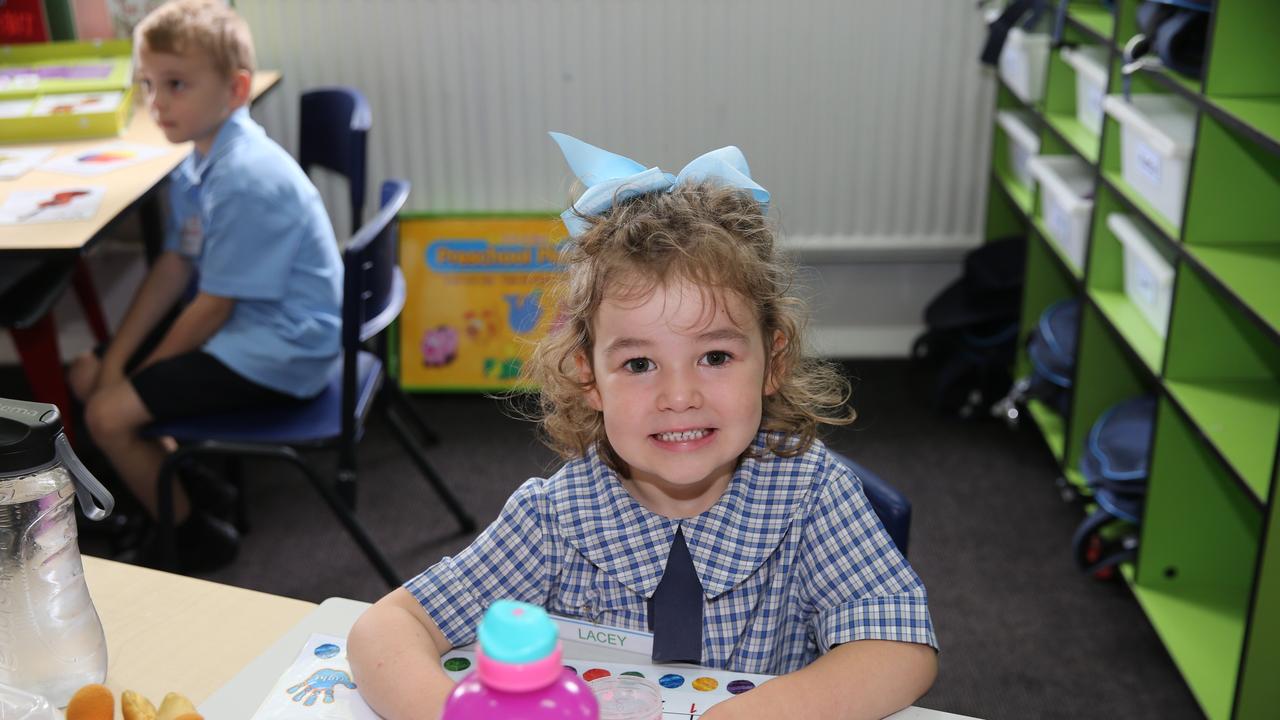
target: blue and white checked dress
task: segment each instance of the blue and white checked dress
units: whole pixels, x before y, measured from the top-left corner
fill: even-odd
[[[923,584],[891,541],[863,493],[861,482],[818,441],[802,455],[786,458],[766,453],[763,432],[754,443],[762,458],[744,458],[720,501],[698,517],[674,520],[650,512],[632,498],[596,453],[569,462],[549,479],[531,478],[510,497],[498,519],[461,553],[444,559],[404,584],[455,646],[471,642],[484,610],[496,599],[509,598],[542,605],[553,613],[635,630],[647,630],[647,600],[659,584],[676,529],[682,528],[705,593],[702,665],[742,672],[782,674],[799,669],[835,645],[865,638],[937,645]]]

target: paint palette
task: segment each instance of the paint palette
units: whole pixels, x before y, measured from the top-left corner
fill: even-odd
[[[664,720],[695,720],[715,704],[748,691],[774,677],[769,675],[738,673],[692,666],[659,666],[645,663],[627,662],[603,662],[566,658],[566,666],[588,682],[603,677],[614,675],[634,675],[655,681],[662,687]],[[442,660],[445,672],[457,682],[474,669],[475,654],[472,650],[456,649],[443,656]]]

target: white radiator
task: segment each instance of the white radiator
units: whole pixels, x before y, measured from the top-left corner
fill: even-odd
[[[236,5],[253,27],[261,67],[283,70],[284,84],[254,112],[272,135],[293,151],[297,135],[297,97],[306,87],[351,84],[366,93],[375,115],[370,141],[368,210],[372,210],[381,178],[403,176],[414,184],[409,208],[424,211],[502,211],[564,208],[571,176],[545,131],[559,130],[672,172],[701,152],[731,143],[744,149],[756,180],[772,191],[784,236],[810,260],[954,255],[979,239],[989,142],[991,84],[976,68],[982,30],[970,3],[947,0],[329,0],[239,0]],[[348,227],[344,189],[330,177],[319,181],[338,228]]]

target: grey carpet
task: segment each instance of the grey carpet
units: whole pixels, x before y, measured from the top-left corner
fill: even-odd
[[[1204,717],[1136,601],[1122,584],[1097,581],[1078,572],[1069,558],[1069,540],[1082,511],[1059,500],[1052,459],[1033,429],[1012,430],[992,422],[966,423],[937,417],[926,408],[927,379],[905,362],[851,362],[846,368],[858,380],[853,402],[860,415],[855,425],[829,433],[827,441],[904,491],[914,505],[909,558],[929,589],[931,610],[942,646],[940,678],[919,705],[982,718],[1197,718]],[[387,590],[317,496],[289,468],[253,462],[247,466],[252,527],[234,564],[204,578],[316,602],[333,595],[373,601]],[[415,396],[414,402],[441,439],[427,454],[481,523],[494,519],[508,494],[523,480],[554,466],[554,458],[539,445],[529,424],[506,417],[498,402],[475,395]],[[405,576],[466,545],[473,536],[456,537],[456,528],[380,419],[373,421],[361,446],[358,513]],[[25,397],[26,388],[15,373],[0,374],[0,396]],[[318,453],[316,460],[331,469],[333,457]]]

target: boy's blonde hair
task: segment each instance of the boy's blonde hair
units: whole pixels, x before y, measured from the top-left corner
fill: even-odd
[[[574,358],[582,353],[589,361],[594,344],[593,320],[603,300],[621,293],[642,297],[662,285],[685,280],[705,290],[705,298],[720,303],[724,292],[736,293],[749,304],[763,336],[767,360],[766,377],[774,380],[777,391],[763,398],[762,429],[769,431],[768,450],[787,457],[807,450],[822,424],[842,425],[852,422],[854,414],[846,405],[850,392],[849,383],[832,365],[804,354],[806,311],[803,301],[791,294],[794,268],[775,249],[774,235],[757,202],[743,190],[711,184],[682,184],[669,193],[650,193],[619,203],[601,215],[587,217],[590,228],[567,244],[560,257],[566,269],[549,294],[559,315],[524,367],[525,378],[541,388],[533,418],[540,420],[545,442],[565,459],[583,456],[593,445],[616,471],[627,471],[606,438],[602,414],[589,406],[584,396],[594,383],[581,381]],[[774,352],[774,335],[780,334],[786,344]]]
[[[204,53],[212,62],[216,71],[226,78],[241,70],[254,73],[256,62],[252,37],[247,23],[222,0],[175,0],[157,8],[149,14],[134,28],[135,53],[145,48],[152,52],[182,54],[193,48]]]

